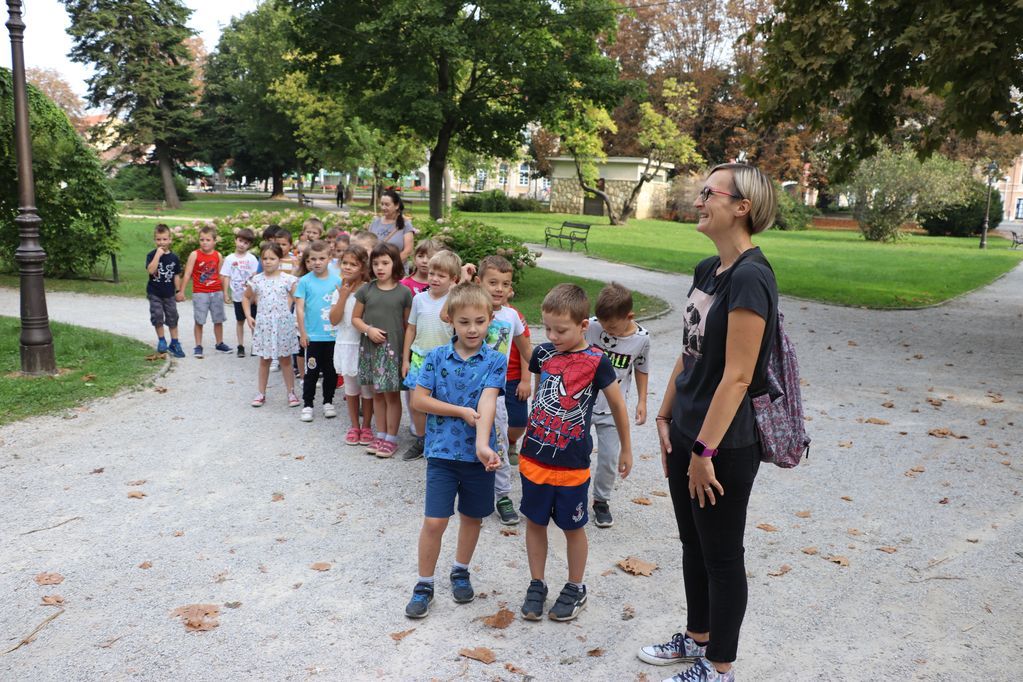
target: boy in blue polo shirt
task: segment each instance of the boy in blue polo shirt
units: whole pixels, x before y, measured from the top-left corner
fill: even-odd
[[[467,604],[475,598],[468,568],[479,537],[482,519],[494,512],[495,471],[501,464],[493,427],[498,398],[504,390],[507,361],[503,353],[494,350],[484,343],[494,311],[489,296],[479,285],[466,282],[452,288],[448,296],[447,312],[456,334],[452,342],[433,349],[423,362],[411,402],[412,408],[427,414],[424,454],[427,460],[425,510],[418,546],[418,580],[404,614],[413,619],[427,616],[434,594],[434,573],[440,552],[442,537],[452,515],[457,496],[460,522],[455,558],[450,575],[454,602]]]

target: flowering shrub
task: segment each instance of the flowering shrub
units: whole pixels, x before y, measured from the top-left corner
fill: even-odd
[[[296,241],[300,235],[303,222],[310,217],[317,217],[323,222],[326,230],[336,228],[350,232],[366,229],[373,220],[374,214],[368,211],[342,212],[319,214],[308,211],[290,210],[279,211],[245,211],[223,218],[199,220],[171,226],[173,251],[184,261],[198,246],[199,230],[207,225],[217,230],[217,250],[224,255],[235,250],[234,237],[242,228],[250,228],[256,235],[258,245],[262,233],[269,225],[275,224],[290,231]],[[416,239],[433,238],[439,240],[461,256],[464,262],[478,263],[483,257],[496,254],[506,257],[515,269],[515,281],[519,280],[525,269],[536,265],[536,254],[530,251],[520,239],[504,234],[495,227],[477,221],[461,219],[453,220],[440,219],[436,221],[423,216],[413,218],[413,223],[418,233]]]

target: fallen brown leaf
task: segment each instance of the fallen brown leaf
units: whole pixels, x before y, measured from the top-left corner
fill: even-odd
[[[616,572],[615,571],[614,569],[608,569],[599,574],[603,577],[607,577],[612,575]]]
[[[944,505],[949,503],[949,499],[948,497],[944,497],[938,501],[938,503]]]
[[[988,422],[986,419],[982,418],[977,421],[977,425],[983,426],[987,426]]]
[[[602,657],[605,653],[604,649],[598,647],[587,651],[587,656],[592,657]]]
[[[890,401],[886,401],[880,405],[882,406],[882,407],[890,409],[894,408],[895,406],[894,402]]]
[[[103,467],[93,469],[90,473],[91,474],[101,474],[104,472],[105,468]]]
[[[817,554],[819,550],[815,547],[811,546],[810,547],[806,547],[801,550],[803,553],[812,556]]]
[[[630,556],[625,559],[619,561],[618,566],[627,573],[634,575],[650,576],[657,567],[656,563],[645,561],[634,556]]]
[[[44,572],[35,576],[34,580],[39,585],[55,585],[63,582],[64,578],[60,573],[50,573]]]
[[[843,567],[849,567],[849,561],[846,557],[839,555],[830,555],[824,558],[829,561]]]
[[[126,483],[126,485],[132,487],[144,485],[147,482],[146,479],[141,479],[132,481]]]
[[[882,546],[877,548],[880,551],[885,553],[892,554],[897,552],[897,548],[893,546]]]
[[[146,570],[152,567],[152,562],[148,561],[144,561],[138,565],[138,568],[145,570]]]
[[[935,407],[941,407],[944,401],[940,399],[930,397],[926,399],[927,403]]]
[[[155,392],[162,394],[166,393],[168,390],[166,387],[162,386],[155,386],[154,389]]]
[[[651,495],[659,497],[668,497],[668,493],[666,491],[660,490],[654,490],[656,491],[651,491]]]
[[[999,403],[1003,403],[1004,401],[1003,397],[999,394],[994,392],[987,392],[987,396],[991,399],[992,403],[998,404]]]
[[[849,347],[857,347],[859,344],[856,342],[852,340],[849,340],[847,343]]]
[[[928,435],[935,437],[942,438],[968,439],[968,436],[963,435],[959,435],[947,428],[936,428],[928,431]]]
[[[398,643],[415,631],[416,628],[412,628],[407,630],[396,632],[390,633],[391,639]]]
[[[777,569],[777,570],[768,572],[768,575],[774,577],[779,577],[784,575],[793,569],[789,564],[784,564]]]
[[[504,663],[504,668],[513,674],[517,675],[528,676],[525,670],[516,666],[509,662]]]
[[[887,425],[891,423],[886,420],[873,417],[871,417],[864,420],[866,424],[883,425]]]
[[[759,523],[756,527],[766,532],[777,532],[778,528],[768,523]]]
[[[175,531],[171,534],[175,537],[180,537],[184,535],[184,531],[179,530]]]
[[[138,490],[133,490],[128,492],[127,497],[131,499],[141,499],[146,497],[146,493],[142,491]]]
[[[42,597],[41,604],[49,606],[61,606],[64,602],[64,598],[59,595],[46,595]]]
[[[648,506],[652,504],[652,502],[649,498],[643,497],[638,497],[631,500],[635,504],[644,506]]]
[[[863,532],[856,528],[849,528],[847,531],[848,534],[854,536],[862,536]]]
[[[332,564],[325,562],[317,562],[310,565],[311,570],[321,571],[321,572],[330,570],[332,568]]]
[[[516,536],[519,534],[517,530],[509,528],[502,528],[499,533],[503,536]]]
[[[224,605],[226,608],[235,609],[241,607],[242,603],[239,601],[232,601],[228,602],[225,602]]]
[[[483,618],[483,622],[486,626],[497,629],[505,629],[513,622],[515,617],[513,612],[503,606],[494,614]]]
[[[629,604],[625,604],[623,607],[621,619],[624,621],[632,620],[635,616],[635,608]]]
[[[149,362],[161,360],[165,358],[165,354],[155,353],[146,356],[144,359],[146,361],[151,361]]]
[[[795,513],[795,517],[796,516],[800,518],[810,518],[812,513],[808,510],[803,510],[805,511],[799,511]]]
[[[849,496],[843,496],[839,499],[841,499],[844,501],[850,502],[854,499]]]
[[[294,457],[295,460],[301,461],[305,459],[305,455],[299,455]]]
[[[918,465],[913,467],[909,470],[904,473],[904,475],[911,478],[915,478],[919,473],[923,473],[925,470],[924,466]]]
[[[470,649],[466,648],[460,649],[458,653],[462,656],[468,658],[481,662],[488,665],[493,663],[497,658],[491,649],[481,646]]]
[[[82,382],[90,382],[95,380],[96,378],[96,374],[90,373],[91,374],[86,374],[81,377]]]
[[[284,500],[285,497],[283,493],[277,492],[273,492],[271,500],[272,502],[276,502]]]
[[[218,617],[220,613],[219,606],[214,604],[193,604],[180,607],[171,612],[172,617],[182,617],[186,630],[195,631],[207,631],[219,626]]]
[[[849,440],[847,441],[840,441],[837,445],[841,448],[851,448],[853,445],[853,441]]]

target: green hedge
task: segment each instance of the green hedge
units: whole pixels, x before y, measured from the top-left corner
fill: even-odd
[[[793,197],[776,183],[776,191],[778,203],[778,213],[774,227],[780,230],[793,231],[805,230],[811,228],[813,216],[817,214],[816,208],[804,204]]]
[[[473,194],[461,194],[456,202],[456,208],[464,212],[482,212],[489,213],[512,212],[540,212],[545,210],[544,205],[536,199],[528,198],[509,197],[499,189]]]
[[[112,193],[117,200],[127,201],[138,200],[163,200],[165,196],[158,166],[154,164],[129,164],[119,169],[115,177],[109,180]],[[188,190],[187,180],[179,175],[175,175],[174,180],[177,196],[182,201],[189,201],[195,199]]]
[[[962,204],[933,211],[925,208],[918,214],[918,222],[930,234],[936,236],[951,236],[964,237],[976,235],[982,231],[984,219],[987,209],[988,188],[984,182],[975,179],[971,181],[966,202]],[[992,187],[989,223],[989,229],[994,229],[1001,223],[1003,212],[1003,204],[1000,192]]]

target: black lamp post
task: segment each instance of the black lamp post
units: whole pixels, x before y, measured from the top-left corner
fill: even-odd
[[[18,227],[20,243],[14,254],[20,270],[20,308],[21,324],[20,347],[21,368],[23,373],[34,375],[56,373],[56,367],[52,336],[48,318],[43,278],[43,265],[46,255],[40,243],[40,220],[35,205],[35,197],[23,47],[25,24],[22,18],[22,3],[18,0],[8,0],[9,19],[6,24],[10,35],[12,54],[12,71],[15,118],[15,142],[18,168],[19,208],[15,222]]]
[[[993,161],[986,167],[988,191],[985,215],[983,223],[982,234],[979,249],[986,249],[987,243],[987,237],[989,225],[989,218],[991,202],[993,180],[998,170],[997,164]]]

